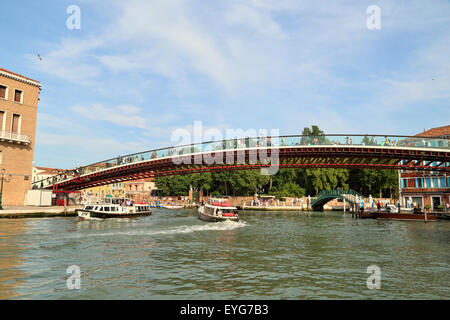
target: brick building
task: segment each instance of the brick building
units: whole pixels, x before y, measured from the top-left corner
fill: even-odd
[[[140,179],[132,181],[125,182],[125,194],[127,198],[136,201],[149,201],[152,194],[156,189],[156,185],[152,178],[145,179]]]
[[[43,180],[51,177],[57,175],[66,171],[65,169],[51,168],[47,167],[43,167],[33,166],[32,177],[32,181],[33,183],[37,181]]]
[[[20,206],[24,205],[26,190],[31,188],[33,160],[34,153],[37,109],[41,84],[37,81],[7,70],[0,68],[0,169],[5,169],[2,201],[4,206]]]
[[[420,172],[404,170],[400,170],[399,175],[399,180],[400,196],[403,206],[408,206],[413,203],[423,209],[428,204],[433,210],[444,207],[450,202],[450,176],[443,172],[439,171],[432,171]],[[415,135],[419,137],[437,137],[450,139],[450,125],[431,129]],[[432,165],[436,166],[440,163],[433,163]]]

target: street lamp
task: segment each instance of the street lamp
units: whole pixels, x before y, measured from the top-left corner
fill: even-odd
[[[3,167],[1,170],[1,181],[0,198],[0,210],[3,210],[2,204],[3,188],[3,183],[4,181],[9,182],[13,176],[9,175],[5,178],[4,176],[5,174],[5,170]]]

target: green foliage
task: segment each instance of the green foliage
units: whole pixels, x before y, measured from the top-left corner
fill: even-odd
[[[313,144],[321,144],[325,142],[325,137],[323,137],[324,133],[322,130],[320,130],[318,126],[314,125],[312,125],[311,129],[305,127],[302,132],[303,138],[302,136],[301,143],[304,144],[308,145]]]
[[[293,182],[288,182],[281,186],[279,186],[273,187],[269,192],[270,195],[274,195],[278,198],[287,197],[301,197],[305,195],[305,189],[301,187]]]
[[[180,196],[188,194],[189,190],[190,182],[185,176],[172,176],[168,177],[161,177],[155,178],[155,182],[159,191],[159,194],[163,196],[171,195],[172,196]]]
[[[362,194],[367,195],[389,197],[392,188],[392,196],[397,198],[398,186],[397,170],[389,170],[357,169],[353,170],[328,168],[319,168],[317,169],[280,169],[276,175],[271,176],[261,175],[259,170],[247,170],[211,173],[199,173],[181,176],[160,177],[155,180],[160,195],[165,196],[169,195],[176,196],[187,195],[191,185],[194,190],[203,190],[203,193],[217,196],[222,195],[250,196],[256,193],[265,193],[279,197],[300,197],[304,195],[315,195],[322,190],[333,190],[337,188],[348,189],[354,189]]]
[[[352,189],[356,190],[362,194],[369,195],[369,194],[380,197],[390,197],[392,190],[392,195],[394,198],[398,196],[398,174],[397,170],[387,170],[365,169],[353,169],[349,171],[349,177],[348,182]]]
[[[319,168],[317,169],[304,169],[304,173],[303,177],[304,181],[304,185],[308,194],[316,194],[322,190],[332,190],[340,187],[344,189],[348,189],[348,185],[346,182],[348,178],[348,170],[344,169],[324,168]]]
[[[365,145],[371,145],[371,140],[366,134],[362,140],[362,144]]]

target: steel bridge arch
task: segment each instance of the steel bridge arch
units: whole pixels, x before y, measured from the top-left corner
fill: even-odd
[[[450,172],[450,139],[440,137],[436,138],[429,138],[401,136],[371,136],[382,142],[366,146],[364,139],[370,135],[322,135],[320,136],[289,136],[254,138],[245,138],[245,145],[240,147],[235,139],[224,141],[218,141],[152,150],[111,159],[74,169],[50,178],[32,183],[33,188],[68,190],[77,190],[119,182],[144,178],[206,172],[258,169],[301,168],[348,168],[396,169]],[[383,139],[395,140],[395,144],[389,145],[383,144]],[[349,137],[353,139],[352,144],[348,144]],[[210,162],[211,158],[222,160]],[[219,144],[219,150],[214,148]],[[270,139],[270,143],[265,143]]]
[[[334,199],[340,199],[348,202],[352,205],[356,203],[356,201],[363,199],[363,200],[367,198],[361,194],[351,189],[346,190],[324,190],[320,191],[312,202],[311,200],[311,207],[315,210],[319,211],[323,210],[323,206],[330,201]]]

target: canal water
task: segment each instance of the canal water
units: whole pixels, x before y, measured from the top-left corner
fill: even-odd
[[[333,212],[271,212],[241,211],[242,222],[209,223],[198,220],[195,210],[175,210],[154,209],[152,216],[134,219],[77,222],[76,218],[0,219],[0,299],[272,299],[450,299],[450,221],[435,222],[356,220],[348,214]],[[367,273],[367,268],[373,265],[380,267],[380,288],[368,290],[367,281],[373,273]],[[74,284],[72,274],[67,272],[68,266],[78,266],[80,271],[80,289],[69,289],[67,284]]]

